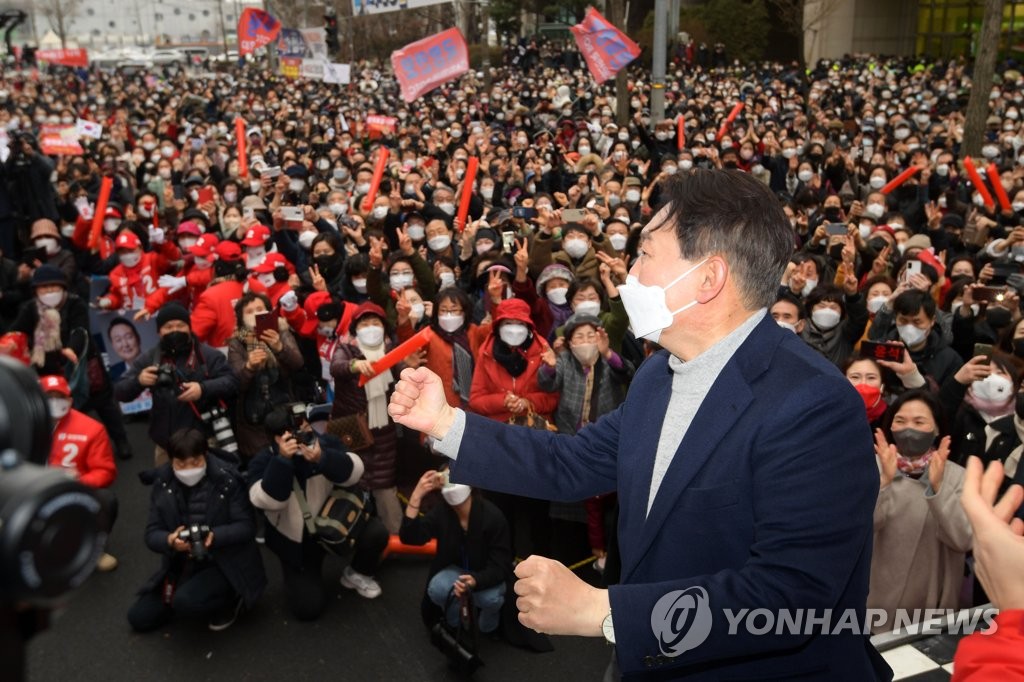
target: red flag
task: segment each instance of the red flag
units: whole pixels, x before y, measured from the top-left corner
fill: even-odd
[[[594,7],[589,7],[584,19],[581,23],[570,28],[575,38],[578,48],[585,58],[589,70],[596,81],[602,83],[614,77],[619,71],[641,54],[639,46],[609,22]]]
[[[408,45],[392,53],[391,58],[393,69],[400,83],[403,99],[407,102],[411,102],[445,82],[458,77],[469,70],[468,49],[464,38],[458,28],[452,28]]]
[[[35,54],[37,60],[53,64],[75,67],[88,67],[87,49],[54,49],[52,50],[37,50]]]
[[[253,8],[246,8],[240,16],[237,29],[239,51],[239,55],[246,55],[276,40],[281,28],[281,22],[265,11]]]

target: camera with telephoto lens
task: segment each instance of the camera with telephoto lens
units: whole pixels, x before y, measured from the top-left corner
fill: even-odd
[[[196,561],[206,561],[209,557],[209,552],[205,545],[206,540],[210,533],[210,529],[208,525],[192,524],[179,532],[178,539],[188,543],[191,557]]]
[[[36,631],[46,628],[48,610],[63,602],[67,593],[81,585],[92,573],[105,545],[109,523],[109,511],[90,488],[69,477],[62,470],[45,467],[50,454],[51,424],[45,399],[33,372],[7,357],[0,357],[0,650],[5,651],[4,679],[23,679],[24,644]]]
[[[200,418],[207,427],[215,441],[216,447],[234,455],[238,455],[238,446],[232,425],[227,416],[227,411],[217,405],[201,413]]]
[[[291,404],[292,426],[291,431],[292,435],[300,445],[307,447],[311,447],[316,440],[316,436],[315,432],[309,429],[303,429],[304,424],[308,423],[307,408],[305,404],[301,403]]]
[[[176,367],[173,362],[163,361],[158,365],[156,381],[154,385],[154,389],[170,389],[177,397],[182,391],[178,377],[178,372]]]

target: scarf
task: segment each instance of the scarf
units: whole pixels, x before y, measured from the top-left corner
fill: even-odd
[[[31,363],[38,367],[44,367],[46,360],[46,353],[60,351],[63,346],[61,338],[61,316],[59,310],[45,306],[37,301],[39,318],[33,334],[33,345],[31,355]]]
[[[385,370],[367,382],[364,387],[368,405],[368,426],[372,429],[378,429],[387,426],[389,422],[386,393],[388,388],[393,381],[393,376],[391,370]],[[374,362],[384,357],[385,353],[385,343],[376,348],[370,348],[357,341],[357,345],[366,360]]]
[[[248,354],[255,350],[262,350],[266,352],[267,359],[263,369],[269,369],[276,368],[277,364],[277,360],[276,356],[270,347],[265,343],[258,339],[254,331],[245,327],[238,327],[235,331],[232,336],[243,344]]]
[[[915,459],[911,459],[897,453],[897,466],[899,471],[905,475],[912,478],[918,478],[923,474],[936,450],[933,448],[921,456]]]
[[[533,344],[533,335],[528,336],[526,341],[518,347],[511,347],[499,338],[496,331],[494,335],[493,354],[495,359],[511,376],[516,378],[523,374],[527,368],[528,362],[526,356],[526,350]]]
[[[973,387],[969,387],[966,394],[964,402],[974,408],[982,417],[986,423],[1013,413],[1015,409],[1016,394],[1012,395],[1002,404],[980,398],[973,392]]]
[[[474,360],[470,350],[468,337],[465,326],[456,331],[451,333],[442,329],[436,324],[432,324],[431,327],[435,334],[453,347],[453,389],[460,397],[464,404],[468,403],[474,368]]]

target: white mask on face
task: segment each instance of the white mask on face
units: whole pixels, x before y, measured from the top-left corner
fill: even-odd
[[[885,212],[885,208],[883,205],[875,203],[869,203],[865,208],[865,213],[870,216],[877,220],[883,216]]]
[[[548,300],[555,305],[565,305],[566,301],[566,296],[568,291],[568,287],[560,287],[556,288],[549,288],[546,293]]]
[[[475,250],[478,255],[482,255],[486,253],[491,250],[494,246],[493,242],[481,240],[475,243]]]
[[[916,326],[911,324],[897,326],[898,333],[901,339],[908,348],[916,346],[927,338],[928,331],[921,329]]]
[[[391,288],[395,291],[401,291],[407,287],[412,286],[413,282],[413,273],[395,273],[390,275],[389,280]]]
[[[277,284],[276,280],[273,273],[260,273],[257,278],[260,283],[266,288],[269,289]]]
[[[887,297],[883,295],[870,298],[867,302],[867,308],[870,313],[874,314],[878,312],[885,303],[887,299]]]
[[[51,418],[56,421],[61,419],[69,413],[71,409],[72,403],[70,399],[62,397],[49,397],[47,400],[48,412]]]
[[[407,229],[407,234],[413,241],[419,241],[423,239],[425,235],[425,227],[419,223],[409,225]]]
[[[526,324],[518,323],[504,323],[499,330],[499,338],[508,345],[513,347],[517,347],[523,344],[529,336],[529,329]]]
[[[356,335],[358,340],[361,345],[372,348],[378,347],[383,343],[384,337],[384,327],[377,325],[363,327],[357,330]]]
[[[265,247],[251,247],[246,248],[247,262],[247,267],[252,268],[262,264],[266,257],[266,251]]]
[[[858,227],[859,233],[861,238],[865,240],[869,237],[872,232],[873,228],[872,224],[866,223],[861,223]]]
[[[64,298],[64,291],[58,291],[56,292],[50,292],[45,294],[41,294],[37,297],[41,304],[50,308],[56,308],[61,304]]]
[[[108,218],[103,221],[103,225],[104,231],[108,234],[115,234],[120,227],[121,223],[120,219],[112,218]]]
[[[582,258],[586,254],[589,249],[589,245],[586,239],[576,238],[572,238],[563,240],[562,248],[571,258],[576,259]]]
[[[142,254],[138,252],[132,252],[119,255],[119,260],[121,265],[127,268],[132,268],[137,266],[141,260]]]
[[[489,201],[493,198],[494,190],[494,186],[485,186],[480,189],[481,196],[487,201]]]
[[[996,374],[991,374],[983,380],[973,382],[971,386],[974,395],[983,400],[999,404],[1004,404],[1014,397],[1012,382],[1006,377]]]
[[[329,210],[335,215],[338,216],[345,214],[347,211],[347,204],[343,203],[332,203],[328,205]]]
[[[872,176],[869,181],[870,187],[875,190],[880,190],[886,183],[885,177],[881,176]]]
[[[807,279],[801,293],[801,295],[804,297],[808,296],[818,285],[818,280],[814,279]]]
[[[796,334],[796,328],[793,324],[779,320],[775,321],[780,328],[786,329]]]
[[[642,285],[634,275],[628,275],[625,284],[619,287],[620,297],[625,308],[635,336],[658,343],[663,330],[671,326],[675,316],[697,304],[697,299],[674,311],[667,309],[666,292],[709,260],[705,259],[693,266],[664,287],[656,285]]]
[[[372,209],[371,214],[372,218],[379,221],[384,219],[388,213],[388,207],[384,206],[377,206]]]
[[[317,331],[318,335],[330,339],[335,337],[336,328],[328,326],[318,326]]]
[[[438,253],[447,249],[451,243],[451,237],[447,235],[438,235],[427,240],[427,244],[431,251]]]
[[[472,488],[469,486],[461,484],[449,484],[442,487],[442,495],[448,505],[453,507],[461,504],[469,498]]]
[[[632,203],[636,203],[640,201],[641,197],[640,191],[636,190],[628,190],[625,195],[626,201]]]
[[[618,251],[624,250],[628,240],[627,235],[618,233],[609,235],[608,239],[614,249]]]
[[[176,478],[184,485],[188,487],[193,487],[202,480],[206,472],[206,464],[200,467],[184,469],[175,469],[173,472]]]
[[[596,343],[587,343],[583,344],[573,345],[570,349],[575,358],[584,366],[592,366],[598,358],[599,351]]]
[[[370,189],[370,183],[361,183],[356,186],[356,194],[367,194]]]
[[[827,308],[822,308],[812,312],[811,318],[815,326],[824,331],[828,331],[836,327],[839,323],[841,319],[841,314],[837,311]]]
[[[453,313],[447,313],[438,315],[438,326],[443,330],[449,333],[453,333],[463,326],[465,317],[461,314]]]
[[[801,182],[806,183],[810,181],[813,177],[813,172],[808,170],[798,171],[798,178]]]
[[[575,306],[574,313],[577,314],[584,314],[594,316],[596,317],[600,315],[601,311],[601,304],[597,301],[582,301]]]
[[[438,208],[442,211],[449,216],[454,215],[455,211],[455,205],[450,202],[443,202],[438,204]]]
[[[318,233],[313,231],[305,231],[300,233],[297,240],[300,246],[305,249],[310,249],[314,240]]]
[[[367,278],[352,278],[352,284],[356,291],[361,294],[365,294],[367,290]]]
[[[194,263],[196,268],[202,270],[210,268],[212,266],[212,262],[208,258],[195,257]]]
[[[453,272],[445,271],[441,272],[439,276],[440,288],[445,288],[455,286],[455,276]]]
[[[425,312],[425,305],[422,303],[411,303],[410,318],[415,321],[418,321],[423,319]]]

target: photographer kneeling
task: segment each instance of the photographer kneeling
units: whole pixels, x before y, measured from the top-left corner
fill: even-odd
[[[446,483],[448,473],[430,470],[424,473],[410,497],[400,532],[401,542],[412,545],[423,545],[433,538],[437,538],[437,551],[430,568],[427,596],[435,605],[445,610],[447,623],[452,627],[458,626],[461,595],[469,591],[473,603],[479,611],[478,624],[481,632],[490,633],[498,628],[507,582],[512,572],[512,554],[508,524],[498,508],[466,485]],[[419,507],[424,497],[433,490],[440,490],[446,504],[436,505],[423,516],[419,516]]]
[[[161,627],[174,614],[207,617],[211,631],[223,630],[233,623],[243,607],[251,607],[262,594],[266,581],[255,535],[255,521],[244,482],[233,468],[208,452],[207,437],[203,432],[192,428],[179,430],[172,434],[168,443],[169,462],[156,469],[145,539],[147,547],[163,556],[162,566],[139,592],[140,597],[128,612],[128,620],[135,631],[147,632]]]
[[[326,604],[327,597],[322,578],[322,565],[326,552],[307,529],[296,488],[304,495],[307,508],[314,514],[321,509],[335,485],[353,487],[363,474],[363,464],[358,456],[344,451],[340,440],[329,435],[317,435],[303,416],[286,407],[276,409],[267,416],[264,425],[272,443],[254,457],[248,468],[249,494],[254,506],[264,511],[267,519],[265,543],[281,560],[288,608],[300,621],[318,619]],[[373,577],[388,541],[388,533],[379,518],[371,516],[355,541],[351,564],[344,569],[340,584],[367,598],[376,598],[382,591]]]

